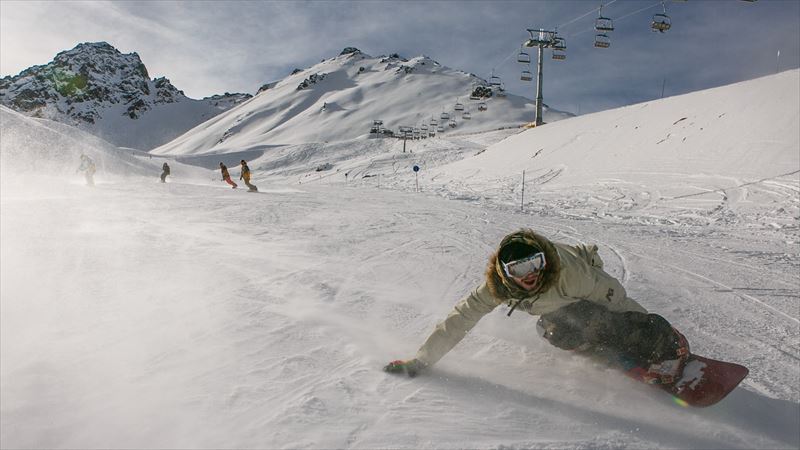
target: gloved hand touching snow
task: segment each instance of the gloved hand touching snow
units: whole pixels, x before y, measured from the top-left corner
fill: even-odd
[[[409,360],[395,360],[386,365],[383,369],[385,372],[393,374],[405,374],[413,378],[426,367],[423,363],[415,359]]]

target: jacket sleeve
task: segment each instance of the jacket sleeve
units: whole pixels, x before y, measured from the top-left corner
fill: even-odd
[[[435,364],[457,344],[461,341],[466,334],[471,330],[482,317],[492,311],[500,302],[493,297],[484,283],[459,302],[448,315],[445,320],[439,323],[431,334],[417,352],[416,359],[428,366]]]

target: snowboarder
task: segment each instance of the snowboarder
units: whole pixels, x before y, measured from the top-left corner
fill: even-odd
[[[241,163],[241,169],[240,180],[244,179],[244,183],[248,186],[250,192],[254,192],[258,191],[257,187],[250,183],[250,179],[251,175],[250,170],[245,160],[241,160],[240,165]]]
[[[165,180],[168,175],[170,175],[170,168],[167,163],[168,162],[164,162],[162,166],[162,173],[160,177],[162,183],[165,183]]]
[[[95,164],[91,158],[84,154],[80,155],[81,162],[79,167],[76,171],[76,173],[83,171],[87,186],[94,186],[93,176],[96,171],[96,168]]]
[[[222,180],[225,181],[232,186],[233,189],[237,188],[237,183],[233,182],[228,171],[227,167],[221,162],[219,164],[221,171],[222,176]]]
[[[505,302],[510,308],[508,315],[518,308],[539,317],[537,324],[538,332],[551,344],[562,349],[575,351],[621,369],[644,368],[642,379],[652,383],[668,383],[681,372],[689,350],[684,337],[659,315],[650,314],[627,294],[620,282],[605,272],[596,245],[570,245],[553,242],[529,229],[522,229],[505,237],[489,260],[485,281],[457,304],[443,322],[439,323],[413,359],[392,361],[383,369],[390,373],[404,373],[412,377],[434,364],[455,346],[482,317]]]

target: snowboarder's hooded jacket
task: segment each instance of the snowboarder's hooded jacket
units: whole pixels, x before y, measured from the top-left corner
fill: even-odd
[[[598,254],[596,245],[570,245],[552,242],[531,230],[523,229],[505,237],[489,261],[485,281],[457,304],[444,321],[438,324],[416,355],[416,359],[426,365],[434,364],[457,344],[475,325],[480,319],[500,305],[506,303],[512,308],[525,310],[532,315],[541,315],[551,313],[567,305],[586,300],[602,305],[610,311],[621,312],[632,311],[647,313],[645,309],[632,299],[628,298],[624,287],[613,277],[603,271],[603,263]],[[533,292],[523,290],[505,276],[498,257],[500,249],[509,243],[515,241],[529,244],[541,249],[545,254],[547,264],[541,285]]]

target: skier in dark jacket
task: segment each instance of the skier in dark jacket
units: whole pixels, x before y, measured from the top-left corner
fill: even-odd
[[[250,192],[254,192],[258,190],[256,186],[250,183],[251,174],[248,166],[245,160],[241,160],[241,169],[240,180],[244,180],[244,182],[248,187]]]
[[[94,186],[93,176],[96,171],[96,167],[95,164],[91,158],[84,154],[80,155],[81,162],[79,167],[75,172],[83,171],[87,186]]]
[[[623,286],[603,270],[603,263],[597,252],[597,246],[573,245],[552,242],[531,230],[524,229],[504,237],[495,255],[490,258],[486,274],[486,281],[464,298],[434,330],[413,359],[392,361],[383,369],[391,373],[403,373],[412,376],[434,364],[455,346],[480,319],[501,304],[508,304],[509,315],[517,308],[539,317],[537,327],[541,335],[553,345],[562,349],[576,351],[622,369],[644,368],[640,379],[652,383],[669,383],[680,373],[689,351],[685,338],[661,316],[648,313],[642,306],[628,296]]]
[[[233,182],[228,171],[227,167],[221,162],[219,164],[222,176],[222,180],[226,182],[231,185],[233,189],[237,188],[237,183]]]
[[[170,175],[170,168],[166,161],[164,162],[162,166],[162,173],[160,177],[162,183],[165,183],[165,180],[168,175]]]

